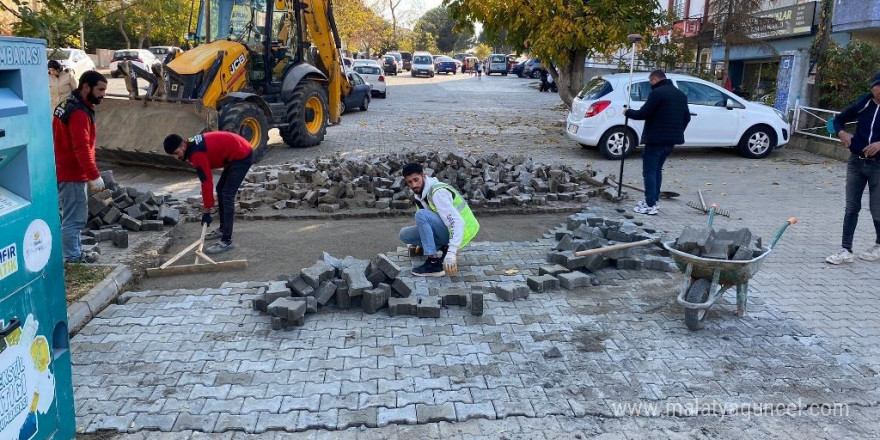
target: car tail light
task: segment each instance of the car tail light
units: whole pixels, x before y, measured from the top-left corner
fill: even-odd
[[[379,82],[384,82],[385,80],[384,76],[382,76],[380,75],[378,79]]]
[[[144,64],[144,61],[140,58],[139,58],[135,60],[138,61],[136,62],[143,64]]]
[[[607,108],[611,103],[611,101],[604,100],[602,101],[597,101],[590,105],[586,112],[584,116],[585,118],[589,118],[597,115]]]

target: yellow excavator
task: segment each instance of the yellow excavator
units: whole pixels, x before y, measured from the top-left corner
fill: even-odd
[[[109,95],[95,108],[98,127],[97,154],[99,159],[116,163],[164,168],[186,168],[185,164],[164,153],[161,142],[167,134],[174,133],[187,137],[206,131],[223,130],[238,133],[251,143],[256,161],[266,152],[269,129],[278,128],[284,142],[291,147],[308,147],[320,144],[325,136],[327,125],[340,123],[341,98],[351,92],[351,85],[345,80],[338,36],[330,0],[201,0],[195,37],[201,44],[193,49],[169,58],[166,63],[146,70],[131,62],[120,63],[129,95]],[[138,78],[147,81],[146,92],[138,88]]]

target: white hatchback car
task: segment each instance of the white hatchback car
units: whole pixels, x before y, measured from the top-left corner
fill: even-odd
[[[367,64],[356,64],[350,69],[360,75],[362,79],[366,81],[371,87],[371,95],[383,98],[387,98],[387,87],[383,70],[376,64]]]
[[[69,48],[56,48],[58,49],[47,48],[47,54],[48,60],[55,60],[60,62],[64,68],[70,70],[74,77],[78,80],[83,73],[89,70],[95,70],[96,67],[92,59],[81,49]]]
[[[684,134],[684,147],[737,147],[742,155],[749,158],[764,158],[775,148],[790,141],[790,126],[783,113],[773,108],[760,103],[747,101],[714,84],[692,76],[679,74],[666,75],[687,97],[691,120]],[[624,110],[629,80],[629,73],[594,77],[586,84],[574,100],[567,118],[566,136],[585,147],[598,146],[602,154],[609,159],[620,159],[625,147]],[[631,107],[637,109],[643,106],[651,89],[648,79],[649,73],[638,73],[633,75],[631,92]],[[625,151],[628,155],[639,142],[645,121],[630,120],[628,133],[630,142]]]
[[[115,78],[123,75],[119,69],[119,63],[125,61],[130,61],[138,67],[152,73],[152,67],[163,64],[153,53],[146,49],[126,49],[124,50],[118,50],[114,52],[110,67],[111,76]]]

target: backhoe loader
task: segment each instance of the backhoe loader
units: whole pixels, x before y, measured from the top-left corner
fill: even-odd
[[[96,108],[98,159],[117,163],[165,168],[188,168],[186,164],[164,153],[161,142],[167,134],[174,133],[187,137],[206,131],[222,130],[238,133],[250,142],[257,162],[267,150],[268,130],[278,128],[285,143],[291,147],[311,147],[323,141],[328,123],[340,123],[341,97],[350,94],[351,86],[344,78],[339,41],[330,0],[201,0],[196,34],[203,43],[151,71],[146,71],[131,63],[121,63],[128,92],[127,96],[108,95]],[[138,88],[138,78],[148,82],[146,93]]]

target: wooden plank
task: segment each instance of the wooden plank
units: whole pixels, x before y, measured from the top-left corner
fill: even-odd
[[[198,259],[199,256],[207,261],[208,263],[213,264],[217,264],[217,262],[208,256],[203,252],[199,250],[195,250]],[[200,264],[197,261],[196,264]]]
[[[194,242],[179,252],[174,256],[161,265],[160,268],[164,269],[170,266],[180,258],[187,253],[191,251],[197,247],[201,242],[200,240]]]
[[[659,243],[659,239],[645,239],[637,242],[625,243],[602,247],[598,248],[575,252],[573,256],[577,257],[586,256],[599,253],[602,253],[619,250]]]
[[[247,269],[247,260],[231,260],[229,261],[221,261],[214,264],[198,264],[173,266],[162,268],[149,268],[145,270],[148,277],[157,277],[173,275],[189,274],[224,271],[230,269]]]
[[[200,263],[199,257],[202,252],[206,234],[207,224],[202,223],[201,235],[199,241],[200,242],[197,250],[196,251],[196,256],[194,262],[195,265]],[[214,262],[210,258],[209,261]]]

